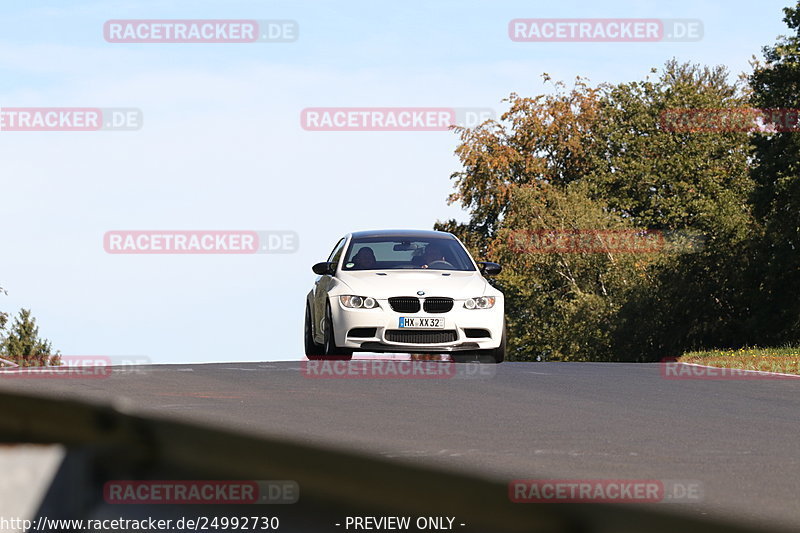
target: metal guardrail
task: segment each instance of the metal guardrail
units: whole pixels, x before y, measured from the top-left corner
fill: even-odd
[[[51,513],[60,505],[63,516],[81,517],[90,511],[75,504],[76,491],[102,495],[102,483],[112,479],[176,479],[176,473],[191,473],[193,479],[293,479],[300,485],[300,503],[281,508],[300,506],[307,521],[318,519],[315,526],[303,531],[345,531],[332,525],[331,517],[348,515],[369,516],[455,516],[467,526],[457,529],[464,532],[613,532],[688,533],[745,532],[757,530],[627,505],[583,504],[514,504],[509,501],[507,484],[482,478],[394,462],[370,456],[338,451],[286,440],[250,436],[192,424],[125,413],[111,407],[68,400],[0,393],[3,415],[0,419],[0,442],[65,443],[69,456],[82,457],[81,467],[62,468],[61,475],[73,476],[66,485],[61,479],[63,497],[48,498],[40,514]],[[213,506],[202,506],[205,513],[214,512]],[[128,510],[135,506],[117,506]],[[283,531],[296,531],[286,526]]]

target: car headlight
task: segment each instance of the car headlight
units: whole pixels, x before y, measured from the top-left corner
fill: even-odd
[[[482,297],[469,298],[465,301],[464,306],[467,309],[488,309],[493,307],[495,303],[496,298],[492,296],[480,296]]]
[[[351,295],[343,295],[339,297],[342,305],[348,308],[360,308],[371,309],[379,307],[378,302],[373,297],[367,297]]]

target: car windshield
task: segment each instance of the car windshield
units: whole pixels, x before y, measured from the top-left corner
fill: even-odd
[[[350,243],[343,266],[343,270],[374,270],[419,269],[474,271],[475,267],[464,249],[459,242],[453,239],[432,238],[379,237],[367,237],[363,238],[354,238]]]

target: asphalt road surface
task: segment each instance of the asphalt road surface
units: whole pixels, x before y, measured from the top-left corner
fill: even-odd
[[[703,485],[702,502],[690,504],[672,504],[678,512],[800,529],[800,380],[768,380],[732,381],[664,379],[659,364],[547,363],[508,363],[484,366],[476,376],[433,379],[310,379],[299,361],[194,365],[162,365],[115,371],[103,379],[18,379],[0,375],[0,389],[113,402],[131,412],[178,418],[261,435],[286,437],[305,442],[358,450],[397,460],[467,471],[507,481],[528,478],[587,479],[650,479],[696,481]]]

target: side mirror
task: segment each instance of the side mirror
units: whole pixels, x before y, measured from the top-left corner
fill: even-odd
[[[321,262],[313,265],[312,269],[315,274],[322,275],[331,275],[335,274],[335,264],[330,262]]]
[[[502,267],[498,264],[493,262],[477,262],[483,275],[492,276],[498,275],[502,271]]]

